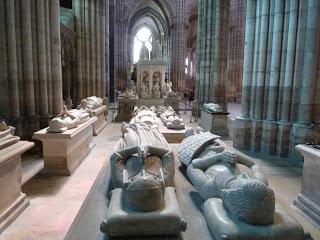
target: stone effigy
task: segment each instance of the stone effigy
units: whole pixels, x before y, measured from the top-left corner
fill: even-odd
[[[71,129],[77,127],[80,123],[80,118],[75,114],[71,114],[68,110],[66,106],[64,104],[63,111],[49,122],[49,127],[47,130],[47,132],[52,133],[60,133],[64,132],[69,129]]]
[[[15,129],[16,128],[9,126],[8,127],[4,121],[3,121],[1,122],[0,123],[0,150],[5,148],[9,146],[18,142],[19,142],[20,138],[21,137],[15,136],[14,137]]]
[[[152,110],[145,106],[141,106],[139,107],[135,107],[132,114],[133,114],[133,117],[130,122],[131,124],[136,123],[142,123],[150,125],[158,126],[156,114]]]
[[[304,239],[304,235],[302,227],[292,218],[277,208],[275,204],[274,192],[269,188],[267,180],[260,167],[253,162],[250,158],[239,152],[235,152],[229,147],[219,140],[219,136],[206,132],[186,138],[181,144],[178,151],[178,156],[181,161],[187,168],[187,173],[188,177],[202,198],[206,200],[203,207],[203,211],[210,230],[215,239],[230,239],[234,240],[247,239]]]
[[[159,108],[159,111],[162,111],[162,113],[160,113],[160,118],[165,125],[166,125],[168,129],[185,129],[185,125],[183,121],[181,116],[177,114],[171,106],[165,108],[167,109],[163,112],[163,108]]]
[[[95,136],[99,134],[104,128],[107,124],[106,118],[107,112],[108,112],[107,107],[104,103],[103,99],[95,96],[91,96],[83,99],[81,101],[77,108],[79,110],[83,110],[87,112],[88,112],[90,117],[96,117],[97,119],[94,123],[93,129],[93,133]]]
[[[78,105],[77,109],[84,109],[91,113],[91,111],[100,107],[103,106],[103,99],[95,96],[91,96],[81,100],[80,105]]]
[[[111,167],[111,178],[115,188],[112,192],[107,214],[106,219],[101,223],[100,230],[105,233],[110,237],[129,236],[156,235],[168,235],[177,234],[181,231],[185,231],[187,226],[181,215],[173,186],[175,169],[174,164],[174,156],[168,144],[156,127],[141,123],[127,124],[123,123],[122,128],[123,135],[116,147],[116,152],[110,157]]]
[[[80,125],[81,124],[88,121],[90,119],[89,114],[88,112],[83,109],[73,109],[69,110],[69,113],[74,116],[78,118],[79,118],[80,121]]]
[[[162,52],[162,48],[160,44],[159,40],[157,40],[153,42],[152,46],[152,50],[151,55],[152,59],[160,60],[163,59]]]
[[[203,106],[203,108],[213,113],[222,113],[223,111],[222,107],[218,104],[212,103],[204,103]]]

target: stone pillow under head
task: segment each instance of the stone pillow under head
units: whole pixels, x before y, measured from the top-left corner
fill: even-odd
[[[205,149],[209,145],[213,144],[215,139],[220,138],[220,136],[212,134],[213,133],[207,132],[204,132],[191,136],[184,139],[179,146],[177,155],[179,159],[185,166],[189,166],[194,158],[196,158],[199,153]]]

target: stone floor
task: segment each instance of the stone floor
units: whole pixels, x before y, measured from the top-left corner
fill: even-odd
[[[93,138],[96,145],[93,149],[70,177],[46,176],[39,175],[34,178],[23,186],[23,190],[27,195],[30,201],[30,205],[0,237],[0,240],[49,240],[64,239],[76,217],[98,175],[102,167],[109,163],[106,161],[120,135],[120,124],[110,123],[98,136]],[[299,192],[301,185],[301,169],[290,165],[286,162],[272,159],[267,159],[255,158],[257,162],[261,165],[268,178],[271,187],[275,192],[277,201],[301,223],[306,231],[310,232],[315,240],[320,238],[320,229],[318,229],[310,223],[292,207],[292,203]],[[187,124],[196,126],[194,119],[190,117],[188,110],[183,116]],[[184,179],[179,179],[177,185],[181,186],[181,193],[187,183]],[[191,216],[194,220],[190,225],[204,224],[197,217]],[[185,209],[182,214],[188,214],[188,207],[183,200],[180,204]],[[232,105],[232,109],[239,112],[239,105]],[[85,220],[90,225],[90,220],[93,216],[88,215]],[[227,144],[232,144],[231,139],[226,139]],[[86,237],[81,237],[76,240],[89,239]],[[180,114],[184,114],[183,110]],[[89,226],[96,228],[97,226]]]

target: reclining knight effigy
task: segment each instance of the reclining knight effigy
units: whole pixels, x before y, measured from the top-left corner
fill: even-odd
[[[306,239],[301,225],[289,215],[282,210],[281,207],[275,204],[275,199],[273,190],[268,185],[267,180],[260,167],[254,163],[252,159],[245,155],[233,149],[222,142],[217,135],[214,135],[209,132],[203,132],[187,138],[181,143],[178,152],[178,158],[187,168],[187,176],[204,201],[203,212],[210,230],[214,239],[251,240],[281,239],[300,240]]]
[[[110,237],[129,236],[156,235],[170,235],[177,234],[181,231],[185,231],[187,226],[185,221],[182,217],[175,194],[174,183],[174,175],[175,171],[174,162],[174,155],[165,139],[156,126],[143,123],[133,123],[129,124],[123,123],[121,128],[123,135],[117,144],[116,150],[110,158],[111,168],[111,179],[115,189],[111,193],[111,198],[109,204],[106,218],[101,224],[100,229]]]
[[[163,123],[165,124],[168,129],[185,129],[185,125],[183,121],[181,116],[175,112],[175,110],[170,106],[166,107],[162,106],[159,106],[156,110],[158,115]]]

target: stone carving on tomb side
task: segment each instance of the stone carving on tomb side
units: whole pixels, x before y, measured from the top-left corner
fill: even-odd
[[[71,129],[77,127],[80,123],[80,118],[74,114],[71,114],[68,110],[65,104],[62,111],[62,112],[54,118],[49,122],[49,127],[47,130],[47,132],[52,133],[60,133],[64,132],[69,129]]]
[[[152,92],[153,94],[153,98],[160,98],[161,95],[159,83],[160,82],[156,81],[153,86]]]
[[[3,121],[1,122],[0,123],[0,150],[6,148],[6,147],[18,142],[19,142],[20,138],[21,137],[15,136],[14,137],[15,132],[15,128],[11,126],[7,126],[5,122]]]

